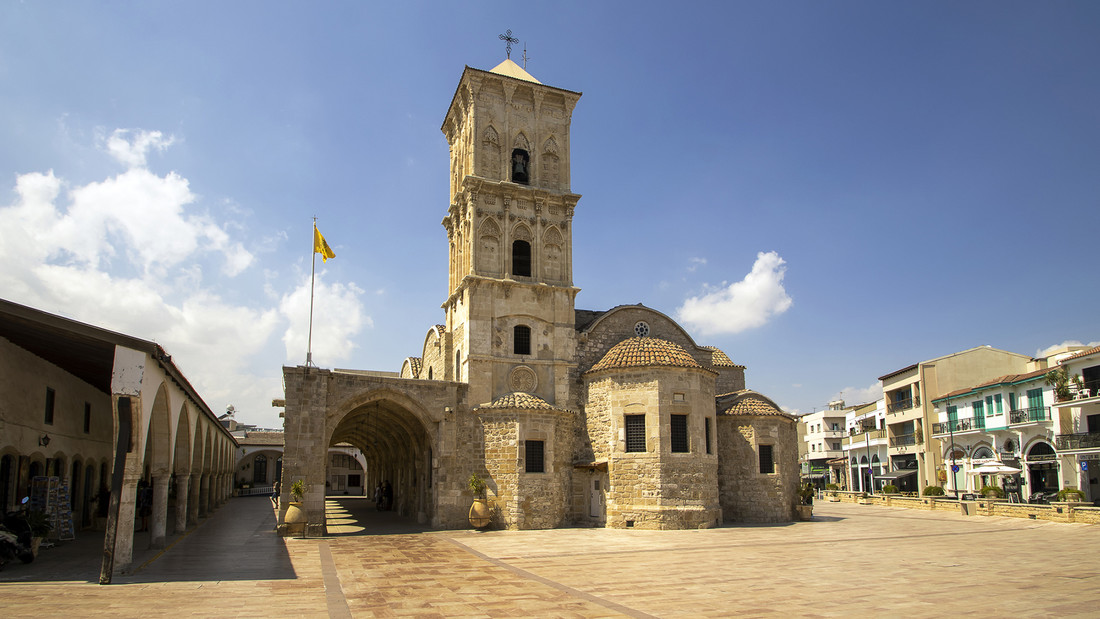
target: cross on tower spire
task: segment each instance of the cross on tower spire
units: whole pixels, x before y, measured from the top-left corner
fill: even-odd
[[[511,49],[513,43],[518,43],[520,39],[512,37],[512,32],[509,28],[505,34],[500,34],[499,37],[500,40],[506,41],[506,57],[510,59],[510,55]]]

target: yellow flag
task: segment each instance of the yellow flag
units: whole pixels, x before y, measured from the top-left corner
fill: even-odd
[[[335,254],[315,225],[314,228],[314,253],[321,253],[324,262],[327,262],[327,259],[335,257]]]

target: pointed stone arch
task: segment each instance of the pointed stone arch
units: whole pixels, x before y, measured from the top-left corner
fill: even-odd
[[[543,233],[543,247],[541,259],[543,278],[550,281],[563,281],[563,275],[565,271],[564,258],[566,254],[564,250],[564,241],[562,235],[556,226],[551,226]]]
[[[500,227],[493,218],[486,218],[479,227],[477,251],[478,255],[477,262],[478,271],[486,275],[499,275],[502,271],[502,257],[501,252],[502,232]]]

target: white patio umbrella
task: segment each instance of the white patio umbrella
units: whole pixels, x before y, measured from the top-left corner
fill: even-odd
[[[1011,467],[1004,464],[998,461],[990,461],[970,470],[968,474],[984,474],[988,475],[995,474],[1012,474],[1021,473],[1022,469]]]

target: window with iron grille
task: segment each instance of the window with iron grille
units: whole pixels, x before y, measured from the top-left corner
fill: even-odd
[[[626,440],[626,452],[646,452],[645,415],[624,415],[624,421]]]
[[[513,330],[514,348],[514,354],[521,355],[531,355],[531,331],[530,327],[523,325],[516,325]]]
[[[671,435],[671,451],[674,453],[685,453],[689,452],[688,428],[688,415],[670,415]]]
[[[759,455],[760,473],[765,474],[774,474],[773,445],[759,445]]]
[[[711,419],[708,417],[704,418],[705,436],[705,449],[707,454],[712,454],[711,439]]]
[[[541,473],[545,472],[544,461],[544,441],[538,440],[527,440],[525,443],[525,473]]]

